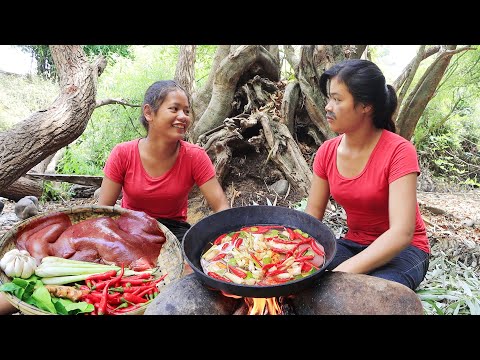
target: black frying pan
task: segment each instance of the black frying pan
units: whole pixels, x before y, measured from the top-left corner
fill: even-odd
[[[334,234],[326,225],[317,219],[303,212],[279,206],[245,206],[225,210],[211,215],[194,224],[184,235],[182,246],[186,260],[200,280],[209,287],[224,291],[229,294],[245,297],[266,298],[284,296],[298,292],[312,285],[323,273],[326,267],[332,260],[336,252],[336,243]],[[252,225],[280,225],[299,229],[306,232],[314,238],[325,248],[325,263],[318,271],[304,278],[277,285],[267,286],[260,286],[240,285],[211,278],[203,272],[200,262],[201,257],[207,245],[215,240],[219,235]]]

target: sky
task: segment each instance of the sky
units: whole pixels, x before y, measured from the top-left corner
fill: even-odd
[[[382,47],[388,48],[388,55],[383,58],[379,64],[378,64],[385,73],[388,83],[393,82],[403,69],[414,56],[418,48],[418,45],[383,45]],[[10,45],[0,45],[0,70],[21,74],[27,74],[35,72],[35,62],[31,59],[29,55],[23,52],[17,48]]]
[[[13,73],[22,74],[26,74],[33,73],[35,69],[35,64],[32,60],[29,55],[23,52],[17,48],[10,45],[0,45],[0,70]]]

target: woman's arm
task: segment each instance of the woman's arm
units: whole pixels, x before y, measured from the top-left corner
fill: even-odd
[[[315,174],[313,174],[312,182],[308,198],[306,207],[305,212],[321,220],[322,220],[329,200],[330,192],[328,181],[321,178]]]
[[[387,263],[411,243],[415,229],[417,200],[416,197],[417,173],[410,173],[396,180],[389,185],[389,216],[390,228],[378,238],[363,251],[342,263],[333,270],[354,273],[367,273]]]
[[[213,177],[202,185],[199,188],[207,201],[211,209],[216,212],[230,208],[225,194],[223,190],[216,177]]]
[[[4,293],[2,292],[0,292],[0,315],[8,315],[18,311],[5,297]]]
[[[111,206],[115,205],[122,188],[122,185],[113,181],[106,176],[104,176],[101,187],[100,194],[98,202],[98,205],[102,205]]]

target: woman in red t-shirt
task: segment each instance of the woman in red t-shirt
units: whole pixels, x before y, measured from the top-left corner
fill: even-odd
[[[172,231],[181,242],[190,225],[186,221],[187,217],[188,195],[195,183],[203,194],[212,210],[216,212],[227,209],[229,205],[223,190],[216,177],[214,166],[203,148],[189,143],[183,140],[187,129],[191,123],[189,98],[183,88],[173,81],[157,81],[148,88],[145,95],[140,121],[147,131],[147,137],[118,144],[113,148],[104,168],[105,175],[102,183],[98,205],[114,205],[121,191],[123,191],[121,207],[137,211],[142,211],[158,220]]]
[[[337,271],[367,274],[401,283],[412,289],[417,288],[428,270],[430,247],[416,197],[417,176],[420,172],[416,151],[411,143],[395,133],[395,125],[392,118],[397,106],[397,97],[392,86],[386,84],[384,75],[375,64],[367,60],[346,60],[325,71],[320,78],[320,90],[329,99],[325,109],[330,129],[340,135],[323,143],[316,153],[313,165],[313,178],[306,209],[307,213],[322,220],[330,196],[343,207],[347,215],[348,231],[343,238],[337,239],[337,253],[327,269]]]

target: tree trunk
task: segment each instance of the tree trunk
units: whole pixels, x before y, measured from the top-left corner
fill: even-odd
[[[397,120],[398,132],[401,136],[408,140],[412,138],[416,126],[428,103],[434,94],[436,89],[442,78],[447,67],[450,62],[452,56],[459,51],[453,51],[456,49],[456,45],[449,45],[446,50],[439,54],[437,58],[430,66],[419,81],[416,87],[412,91],[403,106],[403,110],[399,115]]]
[[[215,73],[212,95],[208,106],[201,118],[196,123],[191,134],[193,142],[196,142],[199,136],[212,129],[219,126],[230,115],[232,108],[232,104],[235,92],[239,84],[245,82],[250,79],[255,75],[260,75],[274,81],[278,81],[278,63],[274,57],[262,46],[256,45],[244,45],[239,46],[224,59]]]
[[[216,50],[216,51],[212,65],[208,78],[205,84],[201,90],[194,92],[193,97],[193,108],[195,116],[194,122],[202,116],[207,107],[209,103],[211,98],[214,78],[217,70],[222,60],[229,54],[230,50],[230,45],[219,45]]]
[[[193,92],[195,75],[194,67],[195,63],[195,59],[196,45],[181,45],[180,48],[178,62],[177,62],[174,80],[184,87],[190,97]]]
[[[51,52],[60,78],[60,94],[48,109],[38,111],[5,132],[0,133],[1,154],[0,159],[0,189],[5,189],[28,171],[47,157],[72,142],[82,134],[95,107],[97,78],[103,71],[106,65],[106,60],[100,57],[94,64],[90,64],[81,46],[77,45],[51,45]]]
[[[320,133],[323,141],[334,136],[333,132],[329,128],[325,116],[325,101],[321,93],[318,85],[321,74],[335,63],[335,57],[340,57],[339,52],[335,50],[333,46],[325,45],[307,45],[302,47],[298,68],[298,73],[297,77],[299,82],[301,91],[305,97],[305,108],[313,124],[316,126]]]
[[[34,196],[40,198],[43,193],[43,189],[42,182],[31,180],[24,177],[20,177],[20,178],[11,184],[7,187],[0,190],[0,196],[12,200],[17,201],[26,196]]]

